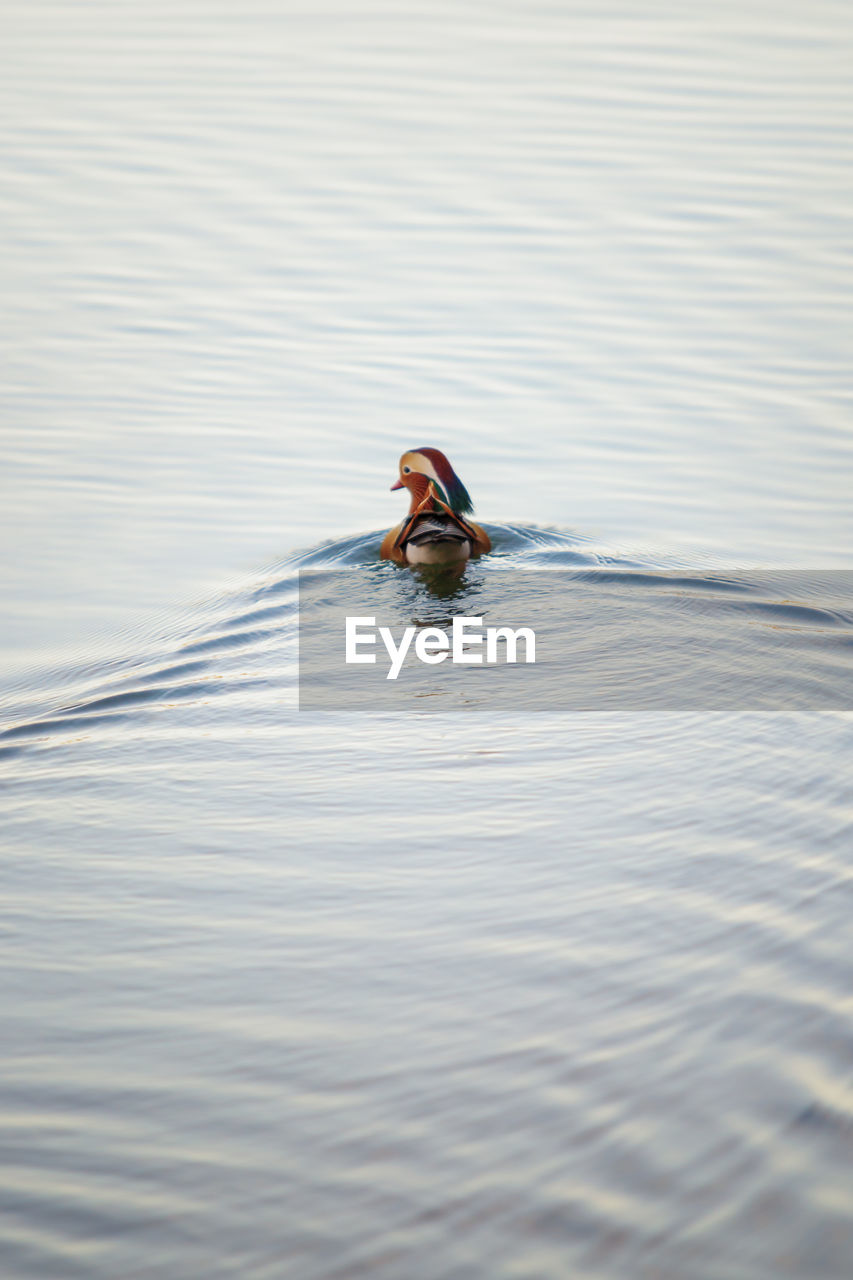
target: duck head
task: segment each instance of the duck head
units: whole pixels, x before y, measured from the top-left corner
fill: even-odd
[[[415,511],[431,493],[449,508],[456,515],[463,516],[473,511],[473,506],[467,490],[455,472],[443,452],[435,448],[423,447],[403,454],[399,466],[399,479],[391,487],[392,491],[406,487],[411,497],[411,511]]]

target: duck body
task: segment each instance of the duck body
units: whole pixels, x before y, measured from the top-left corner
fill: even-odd
[[[424,447],[404,454],[400,460],[400,475],[392,490],[407,488],[411,497],[408,516],[386,535],[380,547],[380,557],[402,564],[448,566],[460,566],[471,557],[491,550],[491,540],[482,528],[465,517],[473,510],[468,492],[441,451]]]

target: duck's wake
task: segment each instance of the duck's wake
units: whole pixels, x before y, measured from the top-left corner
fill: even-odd
[[[177,707],[232,707],[245,714],[258,702],[274,703],[291,713],[297,704],[300,575],[309,575],[313,599],[328,573],[346,573],[346,599],[354,614],[387,608],[401,625],[444,625],[457,614],[488,614],[493,621],[525,622],[549,598],[549,626],[570,639],[562,649],[564,664],[544,691],[544,702],[559,703],[577,675],[603,647],[628,657],[610,671],[615,688],[630,677],[630,656],[643,637],[652,656],[667,650],[706,664],[706,685],[726,694],[724,705],[734,705],[738,672],[759,641],[766,645],[763,689],[780,677],[777,661],[783,648],[792,701],[809,709],[809,690],[830,694],[849,676],[853,647],[853,580],[846,574],[825,575],[813,581],[803,575],[691,573],[616,554],[584,537],[559,530],[507,524],[485,526],[492,553],[462,565],[458,573],[448,574],[401,566],[380,556],[383,533],[372,532],[320,544],[269,566],[252,581],[175,620],[173,626],[128,650],[54,672],[34,672],[17,688],[0,736],[0,752],[7,754],[118,727],[136,729],[147,719]]]

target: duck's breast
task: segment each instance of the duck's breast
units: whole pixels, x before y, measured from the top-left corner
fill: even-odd
[[[468,540],[448,539],[431,540],[423,543],[407,543],[405,550],[407,563],[415,564],[439,565],[457,563],[467,560],[471,553],[471,545]]]

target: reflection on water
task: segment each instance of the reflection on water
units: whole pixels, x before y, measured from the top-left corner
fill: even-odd
[[[850,11],[841,4],[564,4],[245,5],[7,5],[0,83],[3,503],[2,907],[4,1071],[0,1110],[3,1277],[469,1280],[586,1275],[664,1280],[847,1280],[853,1248],[849,1145],[852,1117],[850,714],[815,710],[815,690],[848,688],[851,449],[849,414]],[[625,651],[643,635],[683,656],[685,627],[724,692],[764,644],[763,681],[785,661],[785,707],[540,714],[419,697],[417,709],[297,712],[297,572],[348,572],[355,600],[394,598],[400,617],[438,618],[476,601],[497,608],[500,575],[529,573],[518,609],[541,577],[572,575],[585,623],[568,628],[576,669],[618,612]],[[376,557],[377,529],[397,523],[396,458],[421,439],[447,450],[495,532],[496,552],[442,595]],[[805,570],[790,593],[761,566]]]

